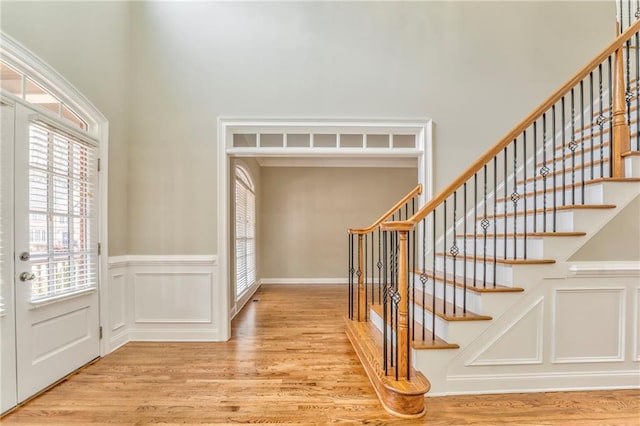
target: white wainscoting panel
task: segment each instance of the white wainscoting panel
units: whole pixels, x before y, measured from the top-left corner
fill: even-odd
[[[111,332],[116,333],[122,328],[126,326],[126,312],[125,314],[126,306],[125,294],[126,286],[126,270],[121,270],[121,271],[110,274],[110,283],[109,287]]]
[[[134,300],[134,320],[135,324],[150,323],[211,323],[212,317],[212,297],[213,277],[211,273],[177,272],[146,272],[138,271],[133,274]]]
[[[106,330],[110,351],[130,341],[221,341],[216,304],[220,302],[222,293],[217,278],[217,256],[212,255],[184,256],[164,256],[122,256],[109,259],[109,325]]]
[[[553,347],[552,354],[552,363],[569,363],[618,362],[624,360],[625,324],[625,288],[557,288],[554,295]]]
[[[520,316],[515,318],[513,323],[501,333],[496,336],[468,365],[478,366],[483,365],[507,365],[542,364],[543,334],[543,312],[544,300],[541,296]]]

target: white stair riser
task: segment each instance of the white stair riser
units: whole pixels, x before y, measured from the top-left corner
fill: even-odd
[[[553,208],[554,195],[556,206],[582,204],[582,187],[578,186],[573,192],[570,190],[563,191],[559,189],[555,192],[548,192],[545,194],[538,194],[535,198],[531,195],[528,195],[526,200],[527,204],[527,211],[540,210],[546,208]],[[506,212],[513,212],[515,207],[520,215],[525,209],[525,198],[521,196],[516,205],[511,200],[507,200],[506,206],[504,200],[498,201],[496,208],[499,213],[504,213],[506,207]],[[590,189],[585,184],[584,191],[585,204],[589,196],[586,192]],[[603,204],[601,203],[595,203],[591,202],[588,204]],[[538,192],[542,188],[537,188]]]
[[[466,244],[466,255],[478,254],[482,255],[486,253],[489,256],[494,257],[494,245],[496,249],[495,253],[504,258],[505,244],[508,257],[513,257],[515,246],[515,252],[518,257],[522,257],[525,251],[524,249],[526,244],[526,250],[527,258],[536,259],[542,259],[544,256],[544,244],[542,238],[535,238],[531,237],[527,238],[526,243],[524,238],[519,237],[514,241],[513,237],[507,237],[506,244],[504,237],[497,237],[494,242],[492,235],[486,238],[482,237],[476,238],[474,247],[474,238],[458,239],[457,244],[461,254],[465,254],[465,242]]]
[[[554,216],[553,212],[530,214],[526,215],[526,228],[528,232],[533,232],[534,228],[534,217],[535,215],[536,229],[537,232],[569,232],[573,231],[573,212],[565,210],[557,210],[555,216],[555,229],[554,226]],[[524,232],[525,228],[525,218],[522,214],[516,216],[510,216],[506,218],[502,217],[496,218],[494,227],[494,220],[491,218],[488,219],[490,223],[486,233],[505,233],[514,233],[514,221],[516,224],[515,232]],[[478,232],[482,234],[481,219],[477,224]],[[545,217],[546,219],[546,228],[545,225]]]
[[[433,316],[431,312],[427,310],[423,310],[421,307],[416,305],[414,311],[410,307],[410,314],[413,314],[417,322],[425,327],[430,333],[433,328]],[[449,327],[450,323],[435,315],[435,323],[436,335],[446,341],[449,333]],[[383,332],[383,319],[374,311],[370,309],[370,319],[377,329],[381,332]],[[394,333],[391,326],[387,325],[387,331],[390,336]],[[422,332],[417,330],[416,331],[416,338],[421,337]]]
[[[467,309],[475,313],[481,312],[481,302],[482,298],[480,294],[472,291],[466,291],[466,305]],[[429,279],[423,288],[418,275],[415,275],[415,288],[422,291],[424,289],[426,303],[429,303],[433,294],[433,280]],[[456,305],[462,307],[464,304],[464,289],[460,287],[456,287],[455,298]],[[442,281],[438,280],[436,282],[436,297],[442,299],[445,297],[445,287]],[[454,303],[453,284],[446,284],[446,301],[450,303]],[[478,281],[476,285],[481,285],[482,283]],[[460,277],[460,282],[462,282],[462,277]]]
[[[625,158],[625,177],[640,177],[640,156],[630,156]]]
[[[457,276],[463,276],[465,266],[468,279],[476,279],[476,282],[489,285],[494,284],[494,265],[492,261],[487,261],[486,265],[480,258],[475,261],[475,276],[474,273],[474,260],[469,260],[465,261],[458,258],[455,262],[455,272]],[[496,263],[495,268],[495,283],[506,286],[512,286],[512,267],[509,265]],[[452,257],[447,257],[446,262],[446,272],[450,274],[454,273],[454,261]],[[444,258],[440,256],[436,261],[436,269],[443,272],[445,263]]]

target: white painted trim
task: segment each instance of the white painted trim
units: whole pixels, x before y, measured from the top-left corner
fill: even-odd
[[[623,362],[625,357],[626,329],[626,289],[623,287],[558,287],[553,290],[552,297],[552,324],[550,336],[551,355],[550,360],[550,364],[569,364],[592,363],[612,363]],[[557,297],[559,293],[618,293],[619,314],[618,321],[618,352],[616,356],[578,357],[558,357],[556,351],[557,333]]]
[[[640,261],[619,261],[617,262],[573,262],[569,268],[570,273],[575,276],[586,277],[640,277]]]
[[[376,158],[334,158],[318,156],[319,157],[256,157],[258,164],[262,167],[337,167],[360,168],[418,168],[418,163],[414,157]]]
[[[501,333],[497,334],[493,339],[479,350],[476,355],[472,357],[470,361],[466,362],[464,366],[479,366],[502,365],[534,365],[543,363],[543,338],[544,316],[544,297],[541,296],[523,310],[516,318],[512,320],[511,324],[503,329]],[[501,339],[508,333],[528,314],[539,307],[536,317],[537,324],[536,343],[536,357],[529,359],[503,359],[479,360],[480,357],[492,346]]]
[[[632,360],[640,363],[640,343],[639,338],[640,330],[640,287],[636,287],[635,290],[632,304],[634,305],[633,312],[633,318],[634,324],[632,332],[633,336],[632,340],[633,350]]]
[[[217,255],[131,255],[127,256],[116,256],[108,259],[108,263],[110,270],[116,267],[133,266],[213,266],[217,265]]]
[[[294,158],[320,156],[333,159],[344,158],[414,158],[418,160],[418,183],[422,183],[423,191],[419,198],[419,206],[424,205],[433,195],[433,128],[431,119],[373,119],[351,118],[338,119],[334,118],[300,118],[288,119],[268,117],[258,118],[246,118],[218,117],[217,158],[217,171],[218,197],[217,201],[218,221],[218,259],[220,294],[219,305],[217,310],[220,320],[220,335],[228,339],[230,334],[231,311],[234,305],[229,296],[231,290],[229,257],[231,240],[229,211],[230,195],[230,156],[265,157],[268,152],[271,156]],[[274,133],[276,128],[278,132],[298,133],[312,129],[311,133],[332,132],[337,134],[336,149],[327,150],[315,148],[289,150],[285,148],[269,151],[258,149],[237,149],[232,147],[232,133]],[[340,133],[348,133],[351,127],[357,133],[405,133],[416,135],[416,149],[380,149],[364,148],[358,149],[340,148]],[[266,284],[272,279],[263,279],[261,283]],[[346,283],[347,279],[340,279],[339,283]],[[286,148],[286,136],[282,143]]]
[[[429,392],[426,397],[444,396],[449,395],[507,393],[521,393],[571,391],[618,389],[637,389],[640,378],[640,370],[625,370],[613,371],[602,371],[551,372],[535,373],[509,373],[505,374],[495,373],[479,375],[453,375],[447,377],[447,382],[451,385],[463,385],[466,389],[457,388],[449,392]]]
[[[345,278],[263,278],[261,281],[262,284],[267,285],[279,284],[288,285],[329,285],[344,284],[348,284],[348,280]]]
[[[59,73],[24,46],[3,31],[0,31],[0,52],[4,58],[29,74],[30,78],[45,87],[62,102],[83,115],[90,123],[88,134],[97,139],[99,144],[99,157],[101,161],[101,169],[98,175],[99,206],[98,213],[98,240],[101,244],[102,252],[99,261],[99,321],[102,326],[109,324],[108,311],[109,302],[107,289],[109,277],[108,272],[108,255],[109,251],[108,236],[108,179],[109,163],[108,159],[109,147],[109,121],[92,102]],[[100,355],[106,355],[109,351],[109,336],[107,331],[107,336],[100,342]],[[13,96],[14,101],[24,102],[25,101]],[[44,115],[51,116],[48,112],[43,110]]]

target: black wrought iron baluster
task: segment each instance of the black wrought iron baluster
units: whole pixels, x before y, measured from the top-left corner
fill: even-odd
[[[387,345],[388,337],[388,317],[387,313],[389,308],[388,303],[389,284],[388,275],[389,260],[388,255],[388,232],[384,231],[382,234],[383,238],[382,244],[383,248],[382,254],[383,258],[383,296],[382,300],[383,316],[383,357],[384,371],[385,375],[388,375],[388,349]]]
[[[428,281],[428,278],[426,270],[426,242],[427,238],[426,234],[427,228],[426,230],[427,223],[425,217],[422,221],[423,236],[422,241],[422,250],[423,254],[422,259],[422,272],[420,276],[420,280],[422,287],[422,323],[422,340],[424,341],[426,337],[425,311],[426,301],[426,285]]]
[[[504,217],[503,236],[503,259],[507,259],[507,246],[508,228],[507,224],[508,220],[508,209],[507,204],[508,196],[507,192],[508,192],[507,178],[508,174],[507,147],[505,146],[503,153],[503,177],[504,181],[503,186],[504,191],[503,204]],[[497,260],[494,255],[494,270]]]
[[[459,249],[457,245],[457,220],[457,191],[454,191],[453,196],[453,244],[450,250],[450,254],[452,255],[453,259],[453,266],[452,270],[453,280],[453,293],[452,297],[453,303],[453,314],[456,315],[456,288],[457,280],[456,278],[457,256],[459,252]],[[444,285],[445,291],[447,286],[445,277],[445,281]],[[446,305],[446,297],[444,300],[445,307]]]
[[[381,293],[382,279],[382,273],[381,250],[381,231],[379,226],[377,230],[378,242],[378,259],[377,263],[378,273],[378,301],[381,305],[382,301]]]
[[[536,186],[537,178],[537,128],[537,119],[533,124],[533,158],[534,156],[532,173],[533,185],[533,233],[537,232],[537,222],[536,217],[537,211],[537,184]],[[523,190],[525,193],[525,200],[526,198],[526,184]],[[525,211],[526,213],[526,206]]]
[[[566,135],[565,128],[566,130],[565,109],[565,95],[561,99],[561,126],[562,148],[561,152],[562,164],[562,206],[566,205],[566,157],[565,153],[566,147]],[[554,220],[555,223],[555,217]]]
[[[443,260],[444,258],[443,267],[443,312],[446,316],[446,295],[447,263],[447,249],[446,251],[447,243],[447,199],[445,199],[443,205],[443,219],[444,223],[443,228]],[[436,315],[436,306],[434,303],[432,315]],[[455,258],[454,263],[455,265]]]
[[[513,258],[516,259],[517,257],[517,218],[518,216],[517,205],[520,195],[517,191],[517,143],[518,145],[517,139],[514,139],[513,144],[514,147],[513,152],[513,191],[511,194],[511,200],[513,204]],[[526,232],[526,212],[524,216],[525,223],[524,228]],[[526,175],[524,181],[526,186]],[[526,169],[526,163],[525,166]]]
[[[576,204],[575,199],[575,166],[576,168],[575,159],[575,150],[577,149],[578,145],[575,139],[575,110],[574,87],[571,90],[571,127],[571,139],[569,143],[569,148],[571,152],[572,159],[571,176],[571,204],[574,205]]]
[[[484,186],[483,200],[484,212],[484,217],[481,222],[481,226],[483,229],[483,287],[486,288],[487,275],[486,270],[486,266],[487,258],[486,254],[487,250],[487,231],[490,223],[487,217],[487,168],[486,163],[483,168]],[[496,212],[495,209],[493,213],[494,227],[494,231],[495,233],[496,216]],[[494,199],[497,193],[494,192]],[[495,156],[494,161],[495,163]],[[475,262],[474,267],[475,269]]]
[[[352,245],[353,235],[349,233],[348,236],[348,287],[349,285],[348,294],[348,313],[349,319],[353,320],[353,313],[352,315],[353,307],[353,302],[352,298],[353,294],[353,275],[352,262],[353,250]]]
[[[416,228],[414,227],[411,233],[413,252],[411,257],[412,259],[412,266],[410,267],[408,272],[411,274],[411,295],[412,293],[411,302],[411,317],[408,321],[408,325],[411,330],[411,340],[408,342],[415,340],[415,327],[413,322],[415,319],[415,278],[417,270],[416,265],[417,254],[416,239]],[[412,217],[415,213],[415,198],[412,198]],[[409,343],[408,347],[412,346]]]
[[[609,169],[609,177],[613,177],[613,169],[612,165],[613,159],[613,121],[612,117],[613,107],[613,103],[612,66],[612,56],[609,56],[608,61],[608,83],[609,91],[608,89],[609,111]]]
[[[554,104],[552,108],[552,150],[554,157],[552,160],[553,164],[552,168],[553,186],[553,211],[552,218],[553,232],[556,232],[556,223],[557,201],[557,177],[556,162],[555,154],[557,150],[555,145],[556,135],[556,105]]]
[[[524,243],[523,252],[523,258],[527,260],[527,237],[528,229],[526,225],[527,217],[527,208],[526,185],[523,196],[523,218],[525,225],[523,231],[523,239]],[[527,132],[526,129],[523,133],[523,166],[524,180],[526,183],[527,177],[526,169],[527,139]],[[515,229],[514,231],[514,245],[515,243]],[[535,163],[535,153],[534,155],[534,165]],[[514,260],[516,257],[514,251]],[[517,204],[517,200],[513,202]],[[517,196],[519,197],[519,193]]]
[[[594,87],[593,71],[589,74],[590,96],[590,112],[591,116],[590,137],[590,179],[593,180],[595,167],[594,160],[594,152],[595,148],[594,141],[594,127],[600,119],[600,115],[596,117],[594,109]]]
[[[547,137],[547,132],[546,113],[543,113],[542,119],[543,127],[543,165],[540,170],[540,174],[543,178],[543,207],[542,211],[543,219],[543,232],[547,232],[547,216],[546,212],[547,206],[547,183],[546,178],[550,171],[546,164]]]
[[[580,140],[581,156],[581,204],[585,204],[585,142],[584,144],[585,133],[584,129],[585,125],[584,114],[585,116],[584,103],[584,79],[580,83],[580,106],[581,128]],[[592,108],[590,108],[589,111],[591,113]]]
[[[604,177],[604,147],[603,145],[604,141],[603,137],[604,129],[604,125],[606,121],[605,117],[603,114],[603,92],[602,69],[602,64],[599,64],[599,102],[600,114],[598,118],[598,122],[600,134],[599,133],[600,144],[599,148],[600,152],[600,177]]]
[[[467,182],[465,182],[463,186],[463,260],[464,258],[463,267],[463,313],[466,313],[467,287],[467,237],[468,239],[467,232]],[[454,284],[454,293],[455,295],[456,289]],[[476,254],[474,249],[474,259]]]
[[[374,261],[375,237],[375,232],[374,230],[371,234],[370,255],[370,261],[369,265],[370,269],[370,289],[371,295],[370,299],[372,305],[375,304],[375,265]]]
[[[432,215],[432,279],[432,306],[435,306],[436,302],[436,267],[437,263],[436,238],[436,223],[437,213],[435,208]],[[436,338],[436,329],[435,324],[436,320],[436,316],[432,314],[432,341],[435,342]],[[426,305],[423,305],[423,311],[426,310]]]
[[[398,321],[398,307],[400,300],[400,296],[396,287],[393,294],[393,306],[395,318],[394,327],[395,333],[393,333],[394,346],[395,350],[394,353],[395,357],[394,361],[395,371],[395,380],[397,381],[399,377],[399,364],[398,359],[399,353],[398,340],[399,336]]]
[[[476,288],[477,284],[477,272],[476,268],[477,256],[477,223],[478,219],[477,210],[477,172],[474,175],[474,191],[473,216],[473,224],[474,228],[473,233],[473,254],[474,252],[473,261],[473,287]],[[465,268],[466,271],[466,265]]]
[[[497,212],[498,182],[497,173],[498,175],[497,166],[497,156],[495,156],[493,160],[493,213],[494,211],[493,220],[493,249],[492,264],[493,268],[492,273],[493,279],[492,277],[493,286],[495,287],[496,276],[497,254],[497,236],[498,232],[497,223]],[[484,265],[485,270],[487,266],[486,261],[486,248],[485,246]],[[507,215],[506,208],[504,212],[505,227],[506,225]],[[505,179],[505,188],[506,186],[506,177]]]
[[[368,241],[367,234],[364,234],[364,249],[363,253],[364,257],[364,294],[365,298],[364,303],[364,321],[368,321],[368,312],[369,308],[368,299],[368,289],[369,285],[368,280],[368,270],[367,268],[368,264],[367,260],[368,254]]]

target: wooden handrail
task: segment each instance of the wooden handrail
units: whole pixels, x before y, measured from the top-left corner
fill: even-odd
[[[352,228],[348,229],[348,234],[366,234],[374,230],[382,223],[390,217],[400,208],[411,199],[417,195],[420,195],[422,192],[422,186],[423,185],[419,184],[414,188],[384,214],[370,226],[366,228]]]
[[[411,229],[434,210],[475,174],[479,171],[524,131],[528,128],[582,80],[588,76],[590,72],[606,59],[623,47],[624,43],[640,30],[640,19],[629,27],[600,53],[596,56],[550,96],[538,107],[479,158],[457,178],[426,204],[408,220],[382,223],[381,228],[385,230],[393,231],[407,228]]]

